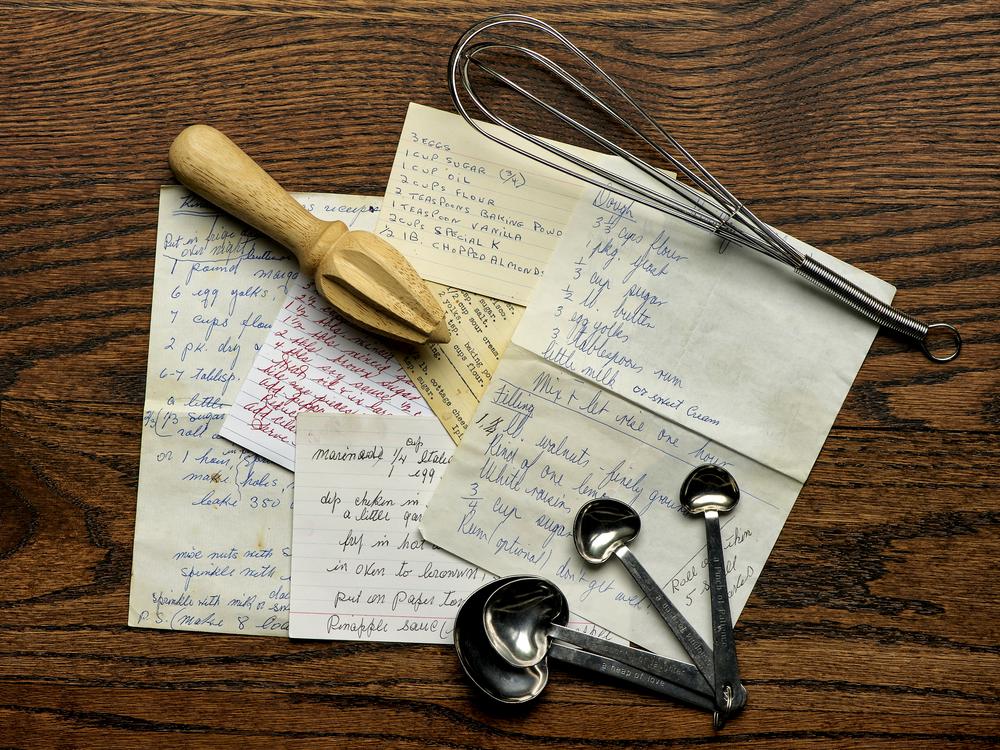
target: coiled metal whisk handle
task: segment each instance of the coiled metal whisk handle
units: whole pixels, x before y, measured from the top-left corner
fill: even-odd
[[[962,341],[960,334],[954,326],[944,323],[926,324],[881,301],[844,277],[811,257],[806,256],[801,265],[796,268],[797,273],[815,283],[882,327],[893,331],[916,342],[927,357],[936,362],[946,362],[955,359],[961,351]],[[943,333],[950,337],[953,348],[945,354],[937,354],[931,350],[929,338],[936,333]]]

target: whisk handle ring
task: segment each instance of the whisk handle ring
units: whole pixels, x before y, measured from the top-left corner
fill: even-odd
[[[945,323],[928,324],[928,331],[920,343],[922,350],[929,359],[936,362],[947,362],[956,358],[961,351],[962,343],[962,339],[960,333],[953,325]],[[929,344],[929,339],[935,331],[941,331],[950,339],[953,347],[946,355],[938,355],[931,351]]]
[[[796,269],[798,273],[837,297],[880,326],[895,332],[917,343],[928,358],[936,362],[947,362],[956,358],[961,350],[962,340],[957,328],[947,323],[926,324],[878,299],[841,275],[808,255]],[[952,346],[945,354],[938,354],[930,349],[930,337],[942,332],[949,336]]]

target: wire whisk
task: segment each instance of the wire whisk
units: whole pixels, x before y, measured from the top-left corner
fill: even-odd
[[[526,15],[504,14],[480,21],[463,34],[453,49],[449,63],[449,86],[457,111],[482,135],[520,154],[570,176],[685,221],[729,241],[751,248],[791,267],[880,326],[915,342],[929,359],[945,363],[958,356],[963,341],[956,327],[946,323],[927,324],[885,303],[814,258],[799,251],[778,232],[758,218],[641,107],[630,94],[569,39],[548,24]],[[642,184],[523,130],[500,115],[479,96],[469,74],[472,69],[531,103],[610,153],[624,159],[653,181],[657,188]],[[667,177],[653,165],[587,125],[507,75],[491,61],[499,56],[517,57],[558,80],[604,116],[672,166],[691,186]],[[525,45],[503,41],[478,41],[488,31],[500,27],[513,27],[546,35],[583,64],[583,71],[599,80],[617,100],[615,107],[554,60]],[[485,129],[469,114],[461,92],[487,120],[550,155],[552,159]],[[943,354],[931,350],[931,337],[941,339],[934,349],[947,348]]]

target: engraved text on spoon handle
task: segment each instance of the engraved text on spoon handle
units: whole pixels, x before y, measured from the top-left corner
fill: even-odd
[[[620,662],[673,682],[710,697],[714,697],[714,688],[710,685],[696,668],[688,664],[647,651],[623,645],[604,639],[585,634],[567,627],[552,624],[549,628],[549,637],[571,644],[594,654],[614,659]]]
[[[554,642],[549,649],[549,656],[560,661],[573,664],[591,671],[612,676],[625,681],[671,697],[687,704],[710,711],[715,710],[714,700],[706,696],[644,671],[621,663],[616,660]]]
[[[625,544],[616,549],[616,554],[684,648],[687,653],[709,683],[715,686],[713,655],[711,649],[669,599]]]

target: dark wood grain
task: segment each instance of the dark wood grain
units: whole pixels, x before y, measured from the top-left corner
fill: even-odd
[[[289,188],[379,194],[387,179],[406,104],[410,100],[451,109],[443,76],[447,55],[460,30],[495,8],[484,4],[321,2],[317,0],[0,2],[0,745],[6,747],[573,748],[691,746],[725,740],[730,747],[870,748],[994,747],[1000,740],[1000,608],[997,583],[1000,439],[1000,201],[1000,12],[989,3],[888,0],[880,3],[787,0],[765,3],[540,2],[516,8],[554,21],[625,81],[726,184],[774,224],[899,286],[898,305],[918,315],[959,324],[968,344],[956,363],[936,367],[893,338],[879,336],[737,627],[742,668],[753,698],[746,712],[713,738],[702,716],[629,689],[599,685],[583,674],[559,675],[538,703],[502,711],[475,698],[445,647],[303,642],[128,629],[126,619],[159,184],[170,182],[165,150],[184,125],[209,121],[232,136]]]

